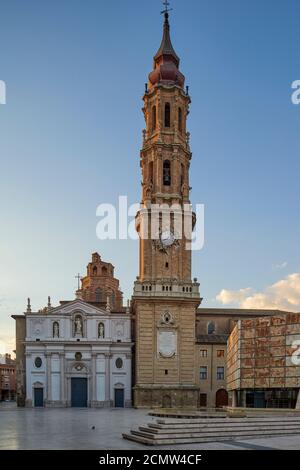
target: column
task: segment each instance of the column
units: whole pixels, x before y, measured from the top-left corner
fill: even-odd
[[[64,407],[66,399],[65,396],[65,354],[66,353],[62,352],[60,354],[60,397],[61,403]]]
[[[48,403],[50,402],[52,397],[51,390],[51,353],[47,352],[46,354],[45,352],[46,362],[46,373],[47,389],[47,393],[46,402]]]
[[[24,362],[21,358],[19,368],[20,366],[20,376],[21,378],[19,383],[18,374],[16,370],[16,375],[17,385],[16,383],[17,390],[17,394],[20,394],[23,399],[24,396],[24,406],[32,406],[34,402],[33,389],[32,391],[34,381],[32,379],[31,366],[29,365],[29,361],[31,357],[31,352],[25,352]],[[30,375],[26,379],[26,370],[30,371]]]
[[[300,388],[298,392],[297,400],[296,404],[295,409],[300,409]]]
[[[232,407],[235,408],[237,407],[237,392],[238,391],[234,390],[232,392]]]
[[[97,382],[96,365],[97,353],[93,352],[92,355],[92,406],[95,406],[95,402],[97,401]]]
[[[105,353],[105,401],[110,403],[110,362],[111,354],[109,353]]]
[[[241,393],[241,402],[240,406],[242,407],[246,407],[246,390],[242,390]]]
[[[126,358],[129,362],[129,368],[128,366],[127,368],[128,364],[126,364],[126,377],[124,393],[124,403],[125,407],[131,407],[132,405],[132,382],[131,378],[132,368],[132,362],[131,364],[132,358],[132,353],[130,352],[126,354]]]

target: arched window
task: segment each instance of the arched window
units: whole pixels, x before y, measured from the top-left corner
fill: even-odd
[[[166,103],[165,106],[165,127],[170,127],[171,115],[170,103]]]
[[[59,324],[58,322],[54,322],[53,325],[53,338],[59,338]]]
[[[169,160],[165,160],[163,164],[163,185],[168,186],[172,185],[171,184],[171,165]]]
[[[152,131],[155,131],[157,123],[157,119],[156,106],[153,106],[152,109]]]
[[[101,302],[102,300],[102,292],[101,288],[97,288],[95,292],[96,296],[96,302]]]
[[[210,334],[214,334],[215,332],[215,326],[214,322],[209,322],[207,326],[207,333]]]
[[[102,275],[105,276],[107,275],[107,269],[104,265],[102,268]]]
[[[93,268],[93,275],[96,276],[97,276],[97,268],[95,265]]]
[[[178,129],[181,133],[182,131],[182,110],[179,106],[178,111]]]
[[[153,183],[153,162],[150,162],[149,165],[149,182]]]
[[[185,180],[185,169],[183,164],[181,164],[181,186],[184,184]]]

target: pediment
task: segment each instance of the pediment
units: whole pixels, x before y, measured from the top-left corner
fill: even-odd
[[[93,306],[84,301],[79,299],[74,300],[62,305],[55,308],[51,311],[51,314],[71,314],[76,311],[77,311],[81,312],[85,314],[96,315],[107,315],[107,314],[106,310]]]

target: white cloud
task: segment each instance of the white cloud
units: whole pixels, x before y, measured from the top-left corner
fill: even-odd
[[[284,262],[277,264],[273,265],[273,269],[276,270],[280,270],[285,269],[288,265],[288,264],[285,260]]]
[[[248,288],[232,291],[224,289],[220,291],[216,298],[221,303],[224,305],[234,304],[240,308],[255,309],[277,309],[300,312],[300,273],[294,273],[268,287],[261,292],[256,292],[252,289]]]
[[[13,336],[5,335],[0,335],[0,354],[4,354],[7,353],[12,354],[13,350],[15,350],[16,346],[15,345],[15,339]]]
[[[239,303],[243,301],[252,291],[252,289],[250,288],[245,288],[236,291],[232,291],[224,289],[220,291],[216,298],[220,302],[224,304],[228,304]]]

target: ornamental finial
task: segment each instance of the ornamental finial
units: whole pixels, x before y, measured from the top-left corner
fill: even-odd
[[[163,14],[164,14],[167,19],[169,15],[168,15],[170,11],[174,10],[169,8],[170,4],[168,0],[164,0],[163,3],[163,4],[165,7],[165,9],[160,13]]]

